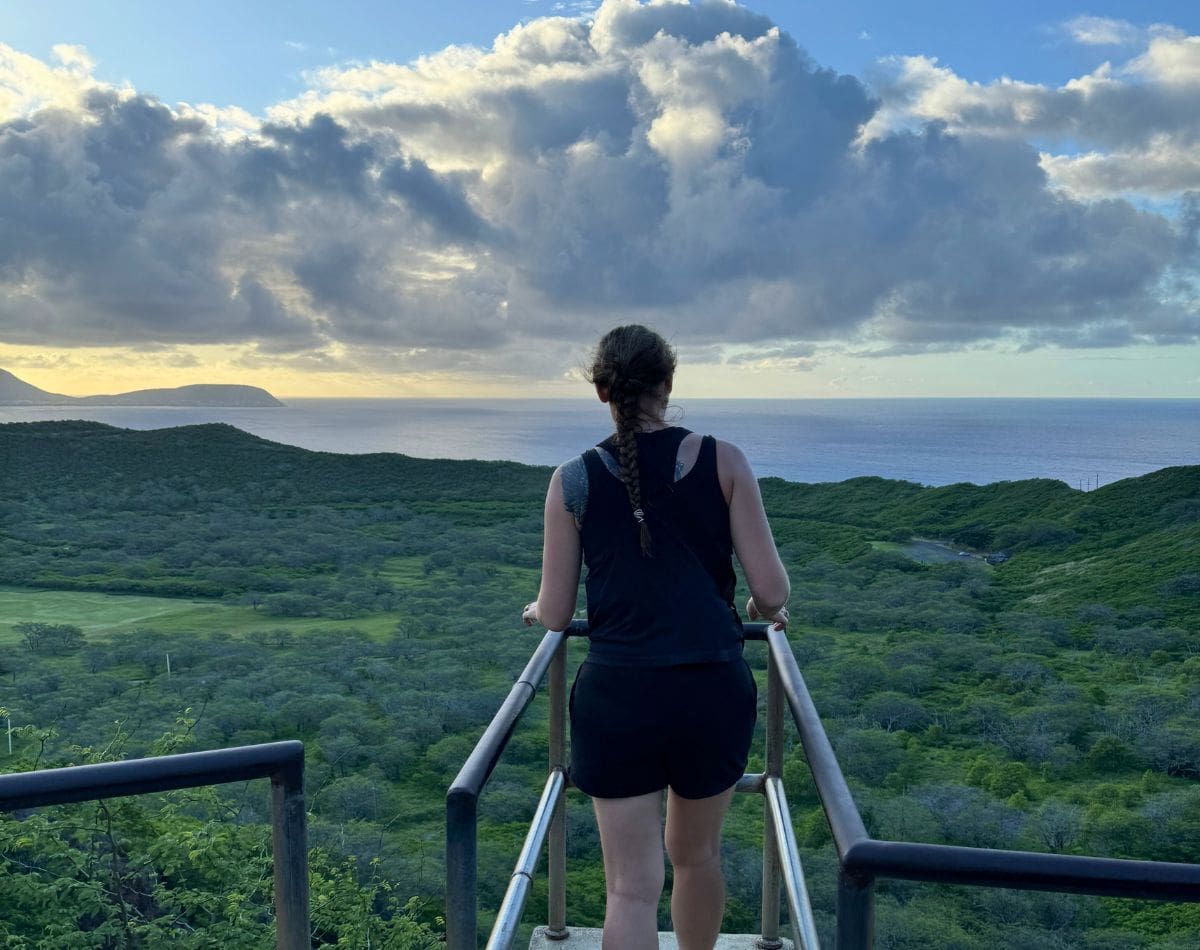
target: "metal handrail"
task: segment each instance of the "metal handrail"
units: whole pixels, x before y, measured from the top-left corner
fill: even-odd
[[[307,950],[310,946],[306,812],[304,798],[304,748],[298,740],[122,761],[0,775],[0,812],[256,779],[270,778],[272,789],[272,843],[277,940],[277,950]]]
[[[1200,865],[963,847],[875,839],[869,836],[784,632],[758,623],[745,625],[746,640],[766,641],[769,648],[765,773],[744,775],[736,790],[765,794],[761,948],[781,947],[778,932],[781,887],[787,892],[794,936],[803,948],[817,948],[817,937],[782,784],[782,720],[785,701],[795,724],[831,832],[839,862],[836,914],[836,950],[867,950],[873,945],[875,884],[878,879],[899,879],[1173,901],[1200,902]],[[475,859],[476,808],[478,799],[520,716],[531,702],[541,678],[550,669],[551,733],[550,772],[565,767],[562,720],[565,716],[565,646],[568,637],[587,635],[587,621],[575,621],[565,632],[547,632],[507,701],[496,715],[450,789],[447,800],[447,950],[473,950],[477,947]],[[555,813],[549,825],[550,855],[549,936],[566,937],[562,795],[551,806]],[[506,900],[489,948],[510,946],[529,888],[527,883],[518,883],[520,900]],[[545,837],[532,831],[513,877],[523,876]],[[546,816],[540,805],[535,825]]]
[[[853,846],[869,838],[864,824],[821,721],[784,631],[767,630],[762,624],[761,635],[753,638],[767,640],[772,664],[779,670],[781,692],[791,711],[822,806],[828,820],[840,861],[844,864],[846,855]]]
[[[765,796],[777,846],[777,857],[780,863],[784,889],[788,896],[791,917],[798,941],[802,947],[817,950],[819,941],[797,845],[781,778],[771,775],[765,781]]]
[[[875,880],[885,878],[1173,901],[1200,902],[1200,865],[953,846],[873,839],[868,835],[783,631],[767,630],[766,635],[773,663],[780,668],[783,689],[795,723],[832,833],[840,864],[837,904],[837,950],[867,950],[873,944]]]
[[[497,918],[497,923],[487,943],[487,950],[505,950],[510,947],[515,936],[528,895],[537,861],[548,834],[555,810],[565,789],[565,773],[560,769],[555,769],[551,773],[537,808]]]
[[[551,681],[558,695],[564,688],[563,646],[568,635],[586,633],[586,626],[576,622],[566,631],[547,631],[522,673],[481,737],[448,790],[446,805],[446,855],[447,877],[446,902],[447,941],[448,948],[477,948],[477,827],[479,798],[522,715],[534,698],[538,686],[553,663],[558,671]],[[562,865],[565,871],[565,834],[560,828],[556,834],[552,828],[552,850],[557,851],[561,839]],[[563,824],[560,801],[553,824]],[[563,755],[560,749],[558,765],[563,765]],[[564,707],[561,696],[555,696]]]

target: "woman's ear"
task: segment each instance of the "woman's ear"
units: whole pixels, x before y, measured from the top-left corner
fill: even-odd
[[[673,376],[668,376],[665,381],[664,386],[666,395],[669,396],[672,390],[673,382]]]
[[[598,398],[603,403],[609,403],[609,392],[608,388],[596,383],[595,387]]]

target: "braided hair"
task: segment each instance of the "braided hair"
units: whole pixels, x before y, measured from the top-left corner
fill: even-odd
[[[632,515],[638,526],[642,552],[646,557],[652,553],[651,540],[642,505],[640,469],[635,435],[644,420],[651,418],[642,407],[642,397],[658,395],[664,385],[669,387],[676,367],[676,357],[673,349],[659,334],[641,325],[626,325],[615,328],[604,335],[598,343],[588,377],[590,381],[607,392],[616,420],[615,441],[622,480],[628,494]]]

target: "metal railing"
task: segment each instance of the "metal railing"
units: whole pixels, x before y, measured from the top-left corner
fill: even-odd
[[[565,880],[566,858],[565,816],[562,795],[566,785],[566,680],[565,645],[568,635],[586,635],[586,624],[577,621],[565,632],[548,631],[448,790],[446,805],[446,851],[447,873],[446,914],[448,950],[477,949],[477,827],[479,798],[525,709],[529,706],[543,678],[549,673],[550,730],[549,739],[549,777],[502,906],[505,916],[499,917],[489,946],[511,945],[531,884],[533,869],[544,840],[550,837],[548,932],[553,936],[565,936]]]
[[[831,829],[840,866],[836,908],[837,950],[865,950],[872,946],[874,927],[874,890],[877,879],[897,879],[1174,901],[1200,901],[1200,865],[953,846],[873,839],[868,835],[784,633],[770,630],[767,635],[773,665],[779,666],[782,688],[793,716],[821,803]]]
[[[298,740],[131,760],[0,775],[0,812],[265,778],[271,779],[272,848],[274,871],[274,897],[278,950],[308,950],[311,946],[309,915],[306,814],[304,796],[304,748]]]
[[[836,903],[836,950],[868,950],[873,946],[875,884],[884,878],[1200,903],[1200,865],[975,848],[874,839],[869,837],[785,634],[760,623],[745,625],[746,640],[766,641],[769,651],[766,715],[766,772],[743,776],[737,791],[759,791],[765,799],[761,936],[757,944],[764,950],[779,948],[780,886],[788,896],[793,936],[800,947],[817,949],[817,937],[782,783],[784,703],[791,712],[833,839],[840,867]],[[524,711],[530,705],[543,678],[549,673],[550,736],[549,776],[487,945],[488,950],[508,948],[516,935],[541,847],[549,840],[548,926],[544,932],[551,938],[566,938],[565,831],[563,795],[570,782],[566,770],[566,643],[570,636],[587,636],[587,621],[576,621],[565,632],[547,632],[509,694],[450,787],[447,797],[447,878],[446,911],[448,950],[477,950],[477,823],[479,798]]]

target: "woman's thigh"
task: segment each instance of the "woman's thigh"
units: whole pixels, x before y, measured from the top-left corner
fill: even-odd
[[[593,798],[601,842],[607,889],[611,893],[643,898],[656,903],[664,881],[662,814],[662,792],[623,798]]]
[[[666,849],[673,865],[679,867],[702,865],[719,858],[722,825],[735,789],[731,787],[715,795],[699,799],[682,797],[672,790],[668,792],[666,827]]]

